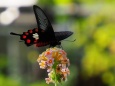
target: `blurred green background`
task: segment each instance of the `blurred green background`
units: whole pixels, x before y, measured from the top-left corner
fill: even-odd
[[[68,81],[58,86],[115,86],[115,0],[39,0],[36,4],[42,8],[46,13],[51,21],[54,31],[63,31],[67,30],[72,31],[75,33],[70,37],[66,40],[72,40],[77,39],[75,40],[77,41],[73,42],[62,41],[62,45],[64,49],[67,53],[71,64],[69,68],[70,68],[70,76],[68,76]],[[33,28],[36,27],[36,20],[35,20],[33,11],[32,6],[28,8],[23,7],[19,8],[20,12],[20,16],[12,23],[8,25],[4,25],[0,24],[0,79],[0,86],[55,86],[52,84],[47,85],[44,80],[47,76],[47,74],[46,70],[44,70],[40,69],[38,64],[36,61],[38,57],[38,55],[44,51],[45,51],[45,49],[49,47],[49,46],[37,48],[33,46],[29,47],[27,47],[21,42],[17,42],[19,41],[19,37],[12,36],[8,33],[12,32],[21,33],[28,30]],[[6,9],[2,8],[0,12],[2,12]]]

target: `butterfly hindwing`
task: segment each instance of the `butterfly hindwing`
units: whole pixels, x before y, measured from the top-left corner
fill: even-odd
[[[38,42],[39,39],[38,28],[34,28],[36,29],[28,30],[27,32],[23,32],[23,33],[20,37],[21,40],[24,40],[26,45],[29,46],[34,44]]]

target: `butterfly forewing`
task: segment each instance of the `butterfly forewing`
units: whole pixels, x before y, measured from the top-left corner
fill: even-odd
[[[50,40],[48,41],[53,40],[55,40],[55,35],[51,24],[48,18],[44,12],[40,7],[34,5],[33,7],[36,19],[38,27],[39,31],[40,29],[39,33],[40,39],[41,41],[45,41]]]

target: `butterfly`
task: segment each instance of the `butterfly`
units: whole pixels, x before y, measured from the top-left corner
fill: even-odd
[[[66,31],[54,32],[53,28],[48,18],[43,10],[39,7],[35,5],[34,4],[33,8],[37,23],[37,26],[39,27],[32,29],[31,29],[26,32],[21,33],[23,34],[19,34],[12,32],[9,34],[14,35],[20,36],[20,40],[26,42],[24,43],[28,46],[30,46],[34,44],[38,47],[46,46],[47,45],[51,45],[49,46],[53,47],[57,45],[61,45],[61,40],[62,40],[72,35],[74,33],[70,31]]]

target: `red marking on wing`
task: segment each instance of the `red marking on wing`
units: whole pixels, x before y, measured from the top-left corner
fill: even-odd
[[[34,42],[35,43],[37,43],[39,41],[35,39]]]
[[[38,28],[37,29],[36,27],[35,32],[38,32]]]
[[[33,31],[32,30],[28,30],[29,33],[33,33]]]
[[[32,40],[28,39],[25,41],[29,44],[31,41]]]
[[[49,42],[40,42],[35,44],[37,48],[38,47],[45,46],[49,44]]]
[[[27,32],[25,32],[25,35],[29,35],[29,33]]]
[[[21,37],[24,39],[27,37],[24,35]]]

